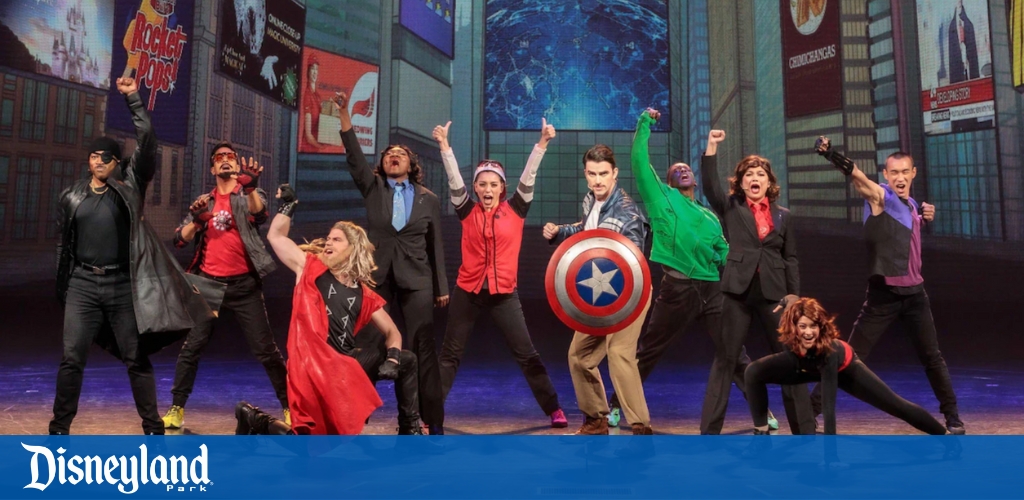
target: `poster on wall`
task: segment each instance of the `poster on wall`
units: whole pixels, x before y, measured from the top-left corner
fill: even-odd
[[[1011,69],[1014,88],[1019,92],[1024,93],[1024,0],[1008,0],[1007,3],[1008,22],[1011,58]]]
[[[787,119],[842,109],[843,78],[840,47],[840,16],[838,0],[780,0],[785,111]]]
[[[114,42],[110,77],[112,82],[122,76],[133,76],[137,81],[140,94],[154,122],[158,124],[160,140],[182,145],[186,144],[188,116],[190,107],[190,82],[193,12],[194,0],[116,0],[114,15]],[[107,106],[107,127],[132,133],[135,130],[129,110],[123,106]],[[109,94],[111,100],[121,98],[114,87]]]
[[[407,29],[443,53],[449,58],[454,58],[454,26],[455,0],[402,0],[400,6],[400,24]]]
[[[300,98],[298,153],[333,154],[346,153],[340,138],[341,125],[339,115],[330,99],[339,91],[349,94],[348,108],[353,127],[364,154],[372,155],[376,153],[375,139],[376,135],[378,80],[379,67],[306,46],[302,55],[303,77]]]
[[[298,105],[299,76],[306,15],[305,5],[298,0],[221,0],[217,65],[219,72],[283,105],[294,108]]]
[[[544,0],[486,0],[484,72],[484,126],[486,130],[538,130],[542,117],[561,130],[633,131],[640,113],[650,106],[662,111],[662,119],[653,127],[657,132],[670,129],[670,83],[667,3],[662,0],[596,0],[585,2],[552,2]]]
[[[0,65],[102,89],[110,88],[112,33],[114,6],[110,0],[4,0],[0,5]]]
[[[926,135],[935,135],[991,128],[995,121],[994,85],[988,4],[986,0],[917,0],[917,11],[921,81],[921,98]]]

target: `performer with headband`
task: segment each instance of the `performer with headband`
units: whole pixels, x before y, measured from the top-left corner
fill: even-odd
[[[474,173],[473,186],[477,201],[469,197],[456,160],[448,142],[448,133],[451,122],[434,128],[433,137],[438,142],[448,178],[452,201],[462,225],[462,262],[450,307],[448,324],[440,357],[442,388],[446,398],[452,386],[469,336],[481,312],[489,312],[513,353],[538,403],[551,420],[551,427],[564,428],[569,424],[559,404],[557,393],[529,334],[516,288],[519,258],[526,215],[533,199],[536,174],[549,142],[557,133],[544,119],[539,141],[533,149],[511,200],[506,200],[506,177],[504,167],[496,161],[486,160],[480,162]]]
[[[764,329],[770,350],[777,353],[785,350],[776,333],[783,308],[799,296],[800,278],[793,220],[789,210],[777,204],[780,188],[770,163],[766,158],[754,155],[743,158],[735,167],[728,196],[722,189],[718,174],[717,147],[727,137],[724,130],[712,130],[709,134],[705,153],[701,160],[703,191],[710,205],[723,221],[730,246],[722,278],[723,306],[722,333],[716,336],[716,353],[705,397],[705,407],[713,407],[715,415],[725,415],[732,383],[730,377],[737,369],[746,370],[739,361],[752,320],[756,319]],[[783,401],[791,432],[795,434],[815,434],[815,421],[806,385],[784,385],[782,389]],[[717,418],[706,431],[712,434],[720,434],[723,420]]]
[[[927,203],[918,204],[910,195],[911,187],[917,172],[910,155],[903,152],[892,153],[886,160],[882,174],[887,183],[879,184],[873,181],[848,158],[832,149],[829,139],[821,137],[814,148],[851,180],[855,189],[865,200],[863,217],[866,243],[868,247],[870,275],[865,300],[850,336],[850,344],[860,358],[866,360],[875,344],[894,320],[900,320],[909,336],[944,415],[946,427],[952,434],[965,434],[965,427],[959,416],[957,401],[946,363],[940,351],[929,299],[925,291],[921,271],[921,226],[935,218],[935,207]],[[820,413],[820,386],[815,388],[811,401]]]
[[[281,262],[297,274],[288,342],[288,396],[291,403],[292,425],[288,425],[243,401],[236,406],[237,434],[359,434],[371,413],[382,404],[374,386],[377,379],[395,379],[395,391],[398,402],[399,434],[423,434],[419,421],[416,355],[402,348],[402,336],[384,308],[384,300],[372,290],[374,269],[373,248],[364,230],[351,222],[343,221],[334,224],[327,237],[300,246],[288,237],[291,218],[298,204],[294,190],[285,183],[277,191],[281,204],[268,232],[268,240]],[[356,337],[365,326],[371,322],[384,334],[379,343],[371,346],[357,346]]]
[[[839,332],[832,317],[814,298],[800,298],[785,309],[778,330],[779,339],[785,351],[756,360],[747,368],[745,377],[749,407],[755,428],[754,434],[767,434],[768,384],[792,385],[818,381],[823,389],[823,407],[825,419],[825,434],[836,434],[835,409],[837,389],[841,389],[860,400],[908,423],[923,432],[934,435],[946,434],[947,429],[923,408],[900,397],[870,370],[858,357],[851,346],[839,339]]]

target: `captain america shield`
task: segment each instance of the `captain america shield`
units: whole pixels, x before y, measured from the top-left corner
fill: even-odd
[[[566,239],[554,252],[547,267],[545,283],[549,304],[562,322],[572,329],[591,335],[606,335],[616,333],[634,322],[645,309],[650,298],[651,280],[648,264],[640,250],[625,236],[607,229],[594,229],[580,232]]]

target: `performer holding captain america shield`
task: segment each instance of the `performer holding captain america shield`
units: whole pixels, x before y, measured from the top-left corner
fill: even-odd
[[[552,257],[547,270],[546,283],[549,303],[562,321],[576,330],[568,354],[569,367],[580,410],[586,418],[576,434],[609,434],[607,415],[610,411],[598,365],[607,355],[611,379],[634,435],[649,435],[653,433],[637,363],[637,341],[650,304],[651,288],[650,272],[641,250],[647,233],[647,222],[632,199],[616,183],[618,172],[613,151],[605,145],[595,145],[583,156],[584,174],[590,190],[583,200],[583,217],[581,221],[565,225],[545,224],[543,236],[552,242],[565,240]]]

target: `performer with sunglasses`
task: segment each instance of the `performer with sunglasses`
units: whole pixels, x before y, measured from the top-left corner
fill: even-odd
[[[268,218],[267,195],[258,185],[262,169],[253,158],[240,158],[230,143],[219,143],[212,151],[210,171],[217,181],[212,192],[199,196],[192,204],[174,239],[176,247],[181,248],[194,241],[195,254],[187,271],[225,284],[226,288],[220,311],[229,310],[234,314],[244,333],[250,350],[264,366],[284,413],[285,420],[289,422],[285,361],[276,343],[267,316],[261,280],[277,266],[261,240],[258,229]],[[172,390],[173,402],[163,419],[166,428],[176,429],[183,426],[184,407],[193,390],[200,358],[213,333],[213,319],[198,324],[189,333],[178,357]]]

